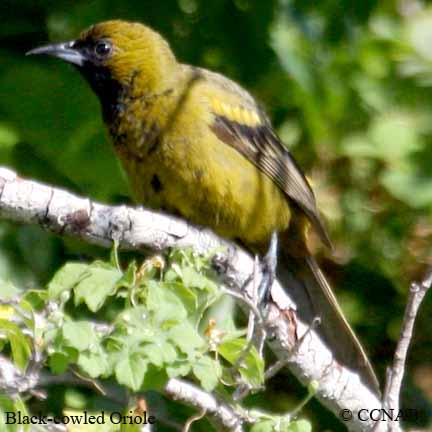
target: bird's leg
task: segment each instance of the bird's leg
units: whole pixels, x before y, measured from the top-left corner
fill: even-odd
[[[262,279],[258,288],[258,305],[266,305],[270,299],[271,289],[276,276],[277,259],[278,245],[278,234],[275,232],[273,232],[271,238],[269,248],[265,256],[261,259],[262,273]]]
[[[259,311],[261,304],[265,308],[269,300],[272,286],[276,276],[277,257],[278,245],[278,237],[276,232],[272,232],[269,248],[266,254],[261,260],[261,267],[262,277],[258,288],[254,283],[252,297],[253,296],[252,300]],[[240,366],[248,354],[252,346],[255,344],[259,355],[262,359],[265,339],[267,335],[264,321],[257,323],[257,316],[250,311],[249,316],[247,339],[247,344],[241,353],[233,366],[233,370],[237,370]],[[251,389],[249,385],[242,383],[233,394],[233,400],[238,401],[243,399],[250,393]],[[257,259],[253,270],[256,270]],[[254,271],[254,282],[255,281],[256,271]]]
[[[265,306],[268,302],[270,297],[271,288],[275,279],[276,274],[278,243],[278,237],[275,231],[271,237],[269,248],[265,256],[260,260],[256,257],[253,274],[245,283],[243,288],[246,288],[251,282],[253,285],[251,294],[240,294],[229,291],[230,294],[246,303],[250,310],[249,314],[246,344],[242,351],[231,368],[232,372],[238,372],[238,370],[248,355],[252,347],[255,346],[261,358],[263,355],[264,343],[267,335],[264,320],[263,314],[260,309],[261,305]],[[233,394],[233,399],[237,401],[242,399],[248,395],[252,389],[249,384],[241,383]],[[262,277],[258,287],[256,283],[259,272],[259,265],[261,268]],[[246,290],[241,289],[242,293]]]

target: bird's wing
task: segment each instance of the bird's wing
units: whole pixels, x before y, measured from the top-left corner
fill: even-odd
[[[307,180],[290,153],[283,145],[273,129],[270,122],[249,93],[233,82],[218,74],[206,71],[206,78],[221,88],[221,93],[215,92],[210,101],[214,119],[211,128],[220,140],[233,147],[242,154],[273,180],[290,199],[299,206],[306,215],[324,243],[330,247],[331,243],[317,208],[314,194]]]

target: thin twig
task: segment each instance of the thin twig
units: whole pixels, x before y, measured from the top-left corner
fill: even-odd
[[[257,255],[255,255],[254,260],[253,274],[252,287],[252,300],[256,307],[258,305],[258,284],[259,274],[258,270],[259,266],[259,259]],[[247,340],[251,340],[253,338],[255,325],[255,316],[251,310],[249,313],[248,325]]]
[[[106,397],[107,393],[103,386],[96,380],[89,377],[87,377],[81,374],[76,370],[73,368],[71,368],[71,372],[80,379],[89,383],[93,389],[100,393],[102,395]]]
[[[224,286],[220,288],[223,292],[239,300],[243,303],[249,308],[251,312],[253,312],[257,319],[260,325],[261,324],[263,323],[263,318],[260,311],[259,310],[253,302],[253,301],[249,299],[241,293],[238,292]]]
[[[412,339],[415,320],[419,310],[421,303],[432,284],[432,266],[424,278],[420,283],[413,282],[410,287],[409,296],[404,315],[401,332],[397,345],[395,353],[392,367],[387,370],[387,376],[383,401],[384,408],[393,409],[393,412],[399,412],[400,396],[402,382],[404,375],[408,350]],[[399,429],[398,422],[390,421],[389,426],[390,432]]]
[[[185,424],[184,429],[183,427],[183,432],[189,432],[191,425],[195,422],[202,419],[206,414],[207,412],[207,410],[203,408],[200,412],[190,417]]]
[[[231,368],[231,370],[237,371],[249,353],[257,338],[257,343],[259,355],[261,357],[266,336],[266,332],[262,318],[259,323],[256,313],[251,309],[249,312],[247,333],[247,337],[246,339],[247,343]],[[258,271],[259,265],[259,259],[256,254],[254,262],[254,267],[252,283],[251,301],[257,310],[261,313],[258,308],[259,302],[259,296],[258,285],[259,275]],[[239,385],[232,396],[234,401],[239,401],[245,398],[249,394],[251,387],[246,383],[239,380]],[[244,291],[244,296],[248,296],[248,291],[247,286]],[[258,328],[258,332],[254,330]],[[258,338],[256,333],[259,333]]]
[[[243,418],[241,414],[234,411],[232,407],[219,401],[212,395],[191,384],[179,379],[170,379],[165,387],[165,392],[171,399],[178,400],[201,409],[205,409],[207,413],[218,421],[223,427],[235,432],[243,432],[243,422],[250,419]]]

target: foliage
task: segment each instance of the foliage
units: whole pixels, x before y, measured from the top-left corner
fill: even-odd
[[[118,265],[117,252],[114,250],[112,262],[95,261],[89,264],[69,262],[57,272],[44,290],[13,291],[12,298],[10,284],[3,284],[0,293],[2,298],[11,300],[1,309],[0,332],[3,342],[0,348],[22,372],[30,373],[30,357],[37,351],[53,375],[60,375],[71,369],[79,377],[95,384],[95,379],[105,381],[111,378],[119,386],[125,386],[133,393],[149,390],[163,390],[170,378],[187,377],[209,392],[214,392],[230,404],[232,391],[240,385],[247,385],[251,390],[262,391],[264,383],[264,362],[254,346],[248,346],[244,330],[236,328],[230,317],[217,328],[212,318],[212,307],[221,300],[221,291],[207,259],[194,255],[192,251],[179,250],[171,253],[166,264],[159,256],[148,259],[138,268],[135,261],[131,261],[124,271]],[[307,421],[296,421],[255,411],[253,415],[258,419],[254,431],[271,430],[277,422],[281,431],[291,431],[295,424],[307,431]],[[9,398],[5,396],[0,401],[1,412],[20,412],[24,416],[28,411],[21,398]],[[80,417],[83,413],[69,411],[72,407],[64,407],[63,414]],[[110,431],[123,431],[122,426],[110,425]],[[98,430],[96,426],[86,425],[81,431]],[[105,415],[101,412],[91,412],[96,416]]]
[[[127,184],[104,134],[97,100],[72,68],[50,59],[24,57],[25,51],[46,42],[74,38],[81,29],[97,21],[117,17],[146,22],[165,35],[182,61],[218,70],[239,81],[263,102],[278,132],[311,179],[333,240],[333,252],[323,251],[317,241],[310,242],[335,286],[341,303],[368,350],[382,378],[394,350],[409,282],[421,278],[426,263],[431,263],[432,227],[431,132],[432,100],[431,5],[417,0],[350,1],[268,0],[169,0],[161,2],[146,0],[76,0],[3,0],[0,5],[0,163],[16,169],[21,175],[61,186],[98,200],[112,203],[129,202]],[[97,318],[117,326],[125,315],[120,302],[134,310],[133,300],[146,309],[139,288],[131,298],[117,296],[130,290],[124,285],[130,276],[107,263],[105,252],[76,242],[48,235],[35,227],[0,224],[0,268],[2,296],[16,287],[34,289],[49,285],[49,295],[56,293],[71,324]],[[432,423],[432,319],[432,300],[428,298],[420,314],[410,356],[403,407],[419,409],[418,427]],[[117,345],[96,333],[94,343],[102,350],[77,357],[76,341],[61,334],[56,340],[56,354],[50,364],[58,368],[78,361],[96,376],[107,373],[129,384],[146,381],[157,363],[172,364],[156,347],[146,361],[147,370],[120,363],[118,377],[115,363],[104,363],[105,349],[129,350],[125,335]],[[247,402],[277,412],[287,412],[295,406],[303,391],[290,376],[278,376],[266,384],[266,393],[248,398]],[[78,391],[53,386],[48,389],[48,399],[54,412],[61,412],[67,400],[73,399],[78,409],[101,405],[97,396]],[[7,348],[20,368],[26,364],[29,348],[17,327],[5,325],[3,332],[9,336]],[[313,403],[305,409],[317,428],[343,428],[321,407]],[[189,317],[193,301],[184,291],[165,290],[167,305],[181,305]],[[154,395],[154,403],[174,417],[180,409]],[[214,313],[233,321],[232,310],[221,305]],[[196,379],[205,378],[206,364],[191,370]],[[166,282],[156,276],[149,285],[157,289]],[[139,369],[143,379],[125,372]],[[201,352],[198,346],[182,357]],[[7,320],[7,311],[2,309],[0,318]],[[210,388],[217,379],[204,383]],[[81,270],[82,280],[74,279]],[[168,345],[178,349],[170,338]]]

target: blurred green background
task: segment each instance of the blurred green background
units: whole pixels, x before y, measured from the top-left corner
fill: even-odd
[[[394,351],[410,281],[421,278],[427,264],[432,264],[432,5],[414,0],[389,1],[309,0],[167,0],[158,2],[149,0],[69,0],[1,0],[0,8],[0,164],[14,168],[23,176],[50,183],[107,203],[129,202],[127,184],[104,131],[96,98],[73,68],[55,59],[24,57],[26,51],[43,43],[71,39],[92,23],[111,18],[120,18],[141,21],[161,32],[170,42],[179,59],[224,73],[249,88],[267,109],[280,135],[307,173],[313,184],[335,246],[332,255],[320,249],[318,242],[312,241],[348,315],[365,344],[382,379]],[[47,234],[38,228],[0,222],[0,277],[27,287],[42,286],[64,261],[106,252]],[[432,298],[430,294],[421,309],[410,354],[403,398],[404,407],[419,409],[418,428],[432,425]],[[303,393],[292,378],[280,375],[270,383],[267,405],[273,409],[286,410],[294,396]],[[307,415],[314,422],[315,430],[344,428],[315,402],[308,408]]]

